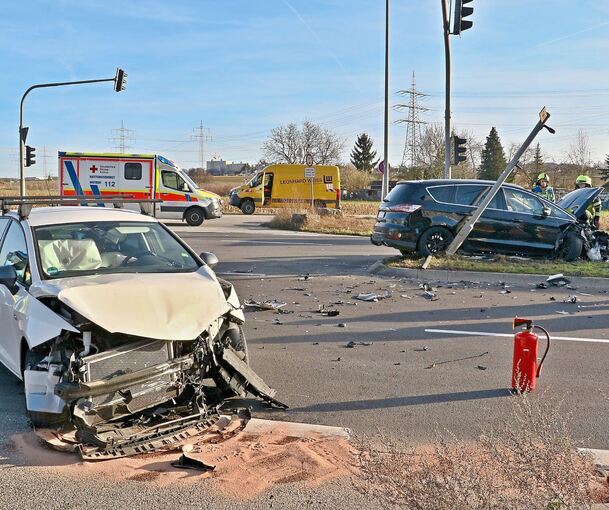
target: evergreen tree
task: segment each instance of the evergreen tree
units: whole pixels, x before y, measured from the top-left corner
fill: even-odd
[[[378,161],[377,159],[375,162],[376,155],[376,151],[372,151],[373,141],[366,133],[363,133],[358,136],[353,149],[351,152],[351,162],[358,170],[371,171]]]
[[[602,179],[609,180],[609,154],[607,154],[604,166],[600,170],[600,175]]]
[[[507,165],[505,155],[499,136],[495,127],[492,127],[481,154],[481,163],[478,172],[478,178],[486,180],[497,180]]]
[[[539,143],[537,143],[535,147],[534,152],[533,159],[530,166],[530,171],[528,172],[531,183],[534,184],[537,180],[537,176],[544,171],[544,163]]]

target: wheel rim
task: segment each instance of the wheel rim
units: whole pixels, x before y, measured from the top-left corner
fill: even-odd
[[[200,221],[200,217],[198,213],[194,212],[190,214],[190,218],[191,222],[195,223],[199,221]]]
[[[446,237],[440,232],[435,232],[429,239],[426,244],[427,248],[430,253],[437,253],[445,250],[447,243]]]

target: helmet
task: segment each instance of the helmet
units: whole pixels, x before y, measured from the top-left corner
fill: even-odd
[[[537,177],[537,181],[544,180],[548,181],[549,183],[549,177],[547,173],[540,173]]]
[[[592,181],[590,177],[586,175],[579,175],[576,180],[576,184],[585,184],[589,186],[592,186]]]

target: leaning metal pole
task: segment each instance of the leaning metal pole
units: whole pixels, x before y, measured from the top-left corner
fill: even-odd
[[[114,81],[116,80],[116,76],[115,78],[103,79],[88,80],[65,82],[61,82],[41,84],[34,85],[28,88],[21,98],[20,107],[19,139],[19,146],[20,150],[19,161],[20,195],[25,197],[26,193],[25,186],[24,161],[24,150],[26,139],[26,132],[24,131],[23,120],[23,113],[24,101],[29,92],[37,88],[42,88],[63,86]]]
[[[454,255],[471,232],[475,224],[498,192],[509,176],[521,157],[530,145],[537,135],[544,127],[546,122],[551,115],[546,111],[544,106],[539,115],[540,119],[525,141],[513,157],[481,203],[458,232],[454,239],[446,250],[446,255]],[[552,132],[551,128],[547,128]]]
[[[450,30],[448,12],[448,0],[441,0],[442,6],[445,55],[445,142],[445,156],[444,175],[445,179],[451,179],[450,154],[451,117],[450,104],[451,76],[451,64],[450,41],[449,34]]]
[[[389,0],[386,0],[385,46],[385,60],[384,91],[385,95],[384,106],[384,142],[383,171],[381,201],[385,198],[389,191],[390,170],[389,165],[389,158],[388,154],[389,148],[389,73],[389,34],[390,4]]]

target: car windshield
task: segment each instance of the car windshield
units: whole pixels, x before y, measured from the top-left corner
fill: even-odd
[[[199,264],[187,250],[161,224],[150,222],[85,222],[71,224],[43,226],[33,229],[42,277],[47,279],[96,274],[133,273],[170,273],[193,272],[199,268]]]

